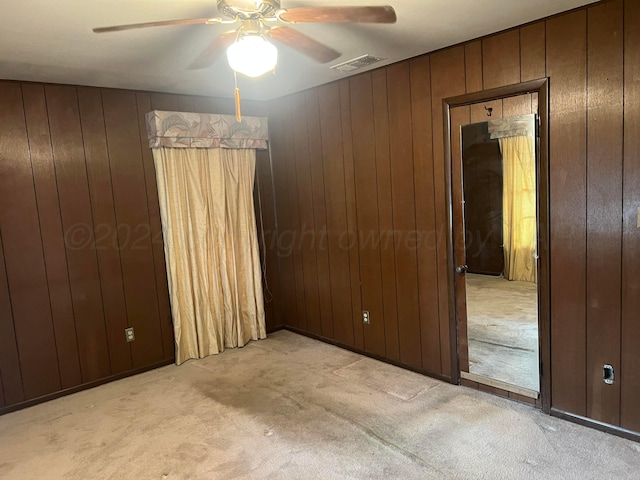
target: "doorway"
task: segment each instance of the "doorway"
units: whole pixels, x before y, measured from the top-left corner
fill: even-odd
[[[541,80],[445,100],[445,124],[451,209],[449,238],[450,250],[452,325],[455,335],[459,380],[502,395],[526,400],[547,409],[549,404],[549,377],[544,375],[544,366],[549,365],[548,198],[547,155],[547,81]]]

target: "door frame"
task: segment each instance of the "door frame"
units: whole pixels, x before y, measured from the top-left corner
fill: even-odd
[[[465,106],[522,95],[534,93],[538,94],[539,133],[538,140],[537,185],[538,233],[538,300],[540,375],[540,395],[543,412],[550,413],[551,407],[551,350],[550,321],[550,259],[549,184],[549,79],[545,78],[512,85],[443,99],[444,144],[447,206],[447,253],[451,351],[452,383],[460,384],[460,356],[459,347],[454,246],[453,189],[452,180],[451,109],[456,107]]]

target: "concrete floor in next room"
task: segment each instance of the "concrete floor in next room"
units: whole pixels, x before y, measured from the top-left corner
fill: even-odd
[[[191,361],[179,367],[169,366],[0,417],[0,479],[62,479],[356,479],[610,479],[637,478],[640,467],[640,444],[547,416],[532,407],[470,389],[451,385],[282,330],[263,340],[198,361]]]
[[[473,274],[466,274],[467,298],[467,316],[470,372],[535,391],[539,391],[539,375],[537,287],[534,283],[507,280],[502,277]]]

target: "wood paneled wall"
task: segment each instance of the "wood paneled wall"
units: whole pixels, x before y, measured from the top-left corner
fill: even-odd
[[[440,377],[451,378],[446,233],[448,229],[441,99],[550,76],[550,129],[552,368],[552,405],[557,409],[636,431],[640,431],[640,316],[640,282],[633,273],[640,267],[640,231],[637,227],[640,177],[640,71],[640,7],[635,0],[607,1],[270,102],[277,211],[280,225],[279,262],[283,304],[281,320],[288,326]],[[604,385],[602,367],[606,362],[615,366],[618,380],[613,386]],[[361,310],[371,311],[371,325],[362,325]]]
[[[152,156],[146,138],[145,113],[153,109],[229,113],[235,108],[230,100],[94,88],[1,81],[0,86],[0,272],[0,413],[30,400],[171,361],[175,356],[155,173]],[[258,162],[257,205],[262,207],[265,230],[272,230],[275,223],[268,152],[260,152]],[[273,286],[277,268],[273,250],[266,249],[267,271]],[[257,102],[243,102],[246,114],[264,115],[267,107]],[[124,333],[126,326],[135,328],[136,340],[127,344]],[[269,327],[273,328],[273,302],[267,304]]]

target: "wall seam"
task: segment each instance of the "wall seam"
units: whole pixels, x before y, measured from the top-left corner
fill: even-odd
[[[120,247],[121,243],[120,243],[117,213],[115,198],[115,193],[113,187],[113,178],[111,164],[111,154],[109,146],[107,129],[106,124],[106,116],[104,106],[104,102],[103,89],[99,89],[104,131],[105,145],[107,156],[107,160],[110,178],[111,191],[113,211],[116,229],[115,233],[118,246],[118,257],[120,268],[120,275],[122,282],[122,294],[124,303],[126,318],[126,323],[129,327],[129,312],[127,303],[126,292],[122,262],[122,257]],[[131,366],[133,369],[133,357],[131,345],[129,342],[128,347]]]
[[[62,375],[60,367],[60,363],[58,349],[58,339],[56,333],[51,296],[47,263],[44,251],[44,242],[42,232],[42,227],[40,219],[40,209],[38,199],[37,190],[31,145],[25,105],[24,100],[24,91],[23,84],[20,84],[20,90],[23,115],[23,119],[25,127],[25,135],[27,142],[27,146],[29,150],[29,160],[31,168],[33,190],[36,208],[36,212],[38,219],[38,228],[40,240],[40,249],[42,257],[42,261],[44,269],[47,293],[49,301],[49,308],[51,323],[51,327],[53,335],[55,348],[59,384],[62,389]],[[14,323],[15,326],[15,318]]]

